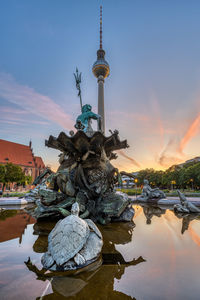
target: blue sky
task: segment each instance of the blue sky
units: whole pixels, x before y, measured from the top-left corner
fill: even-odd
[[[97,82],[91,71],[99,44],[99,6],[103,4],[103,47],[106,52],[106,59],[109,63],[111,72],[105,83],[106,129],[119,129],[122,138],[127,138],[131,147],[120,154],[116,164],[120,169],[131,170],[148,167],[163,169],[174,163],[199,155],[200,103],[199,99],[200,87],[200,1],[152,0],[109,0],[105,1],[37,0],[9,0],[0,2],[0,35],[1,39],[0,60],[0,138],[26,144],[32,139],[35,154],[43,156],[45,162],[56,168],[58,151],[47,149],[44,145],[44,141],[50,134],[57,135],[61,130],[70,131],[80,110],[73,74],[77,65],[82,74],[83,103],[91,103],[95,112],[97,105]],[[137,161],[139,165],[135,165],[131,158]]]

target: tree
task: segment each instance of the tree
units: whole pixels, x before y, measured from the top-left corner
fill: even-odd
[[[4,165],[0,165],[0,183],[4,183],[6,170],[5,171],[5,166]]]
[[[3,190],[2,188],[3,192],[6,185],[7,184],[16,182],[17,183],[21,183],[24,179],[25,181],[25,175],[23,171],[20,166],[13,165],[12,163],[6,163],[8,164],[4,165],[3,166],[5,169],[5,171],[4,176],[2,176]],[[1,170],[3,175],[3,172],[2,164],[0,170]],[[1,171],[0,172],[1,174]]]
[[[32,183],[32,176],[29,175],[25,176],[25,173],[23,177],[18,183],[22,185],[27,185]]]
[[[138,185],[143,185],[144,178],[145,179],[147,179],[149,181],[150,185],[159,187],[162,186],[163,182],[163,171],[155,171],[155,170],[151,168],[152,169],[147,169],[139,171],[138,175],[137,176],[138,181]]]

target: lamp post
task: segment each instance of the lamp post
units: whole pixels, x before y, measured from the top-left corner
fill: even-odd
[[[193,189],[193,183],[194,181],[191,177],[190,181],[192,186],[192,191]]]
[[[176,181],[174,180],[171,181],[172,189],[173,191],[174,188],[175,183],[176,185]]]
[[[137,185],[138,179],[136,177],[134,180],[136,187],[135,197],[137,198]]]

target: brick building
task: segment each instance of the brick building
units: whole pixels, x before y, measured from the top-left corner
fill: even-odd
[[[26,145],[16,143],[0,139],[0,164],[12,163],[21,167],[25,173],[25,175],[31,175],[33,180],[44,171],[45,167],[45,165],[41,157],[35,156],[34,155],[31,140],[28,146]]]

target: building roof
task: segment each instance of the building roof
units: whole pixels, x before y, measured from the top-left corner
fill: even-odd
[[[12,163],[16,165],[27,166],[32,167],[36,167],[35,158],[32,152],[32,150],[30,146],[20,144],[0,139],[0,163]],[[44,164],[41,158],[37,156],[37,160],[39,164],[39,165],[44,166]]]

